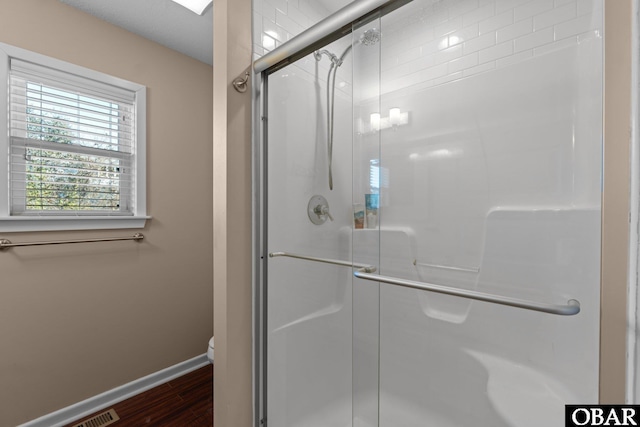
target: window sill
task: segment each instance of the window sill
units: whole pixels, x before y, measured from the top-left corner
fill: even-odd
[[[64,231],[71,230],[90,230],[113,229],[140,229],[144,228],[146,221],[152,218],[148,216],[95,216],[79,217],[75,216],[65,217],[59,217],[55,216],[43,217],[34,216],[32,217],[21,216],[19,217],[10,217],[0,218],[0,232]]]

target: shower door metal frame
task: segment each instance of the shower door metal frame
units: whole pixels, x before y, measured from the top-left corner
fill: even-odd
[[[253,385],[254,427],[264,427],[268,426],[267,413],[267,317],[268,313],[267,300],[267,262],[268,258],[267,245],[268,169],[267,165],[268,143],[268,76],[279,69],[338,39],[350,34],[354,28],[385,15],[413,0],[356,0],[252,63],[253,72],[252,83],[254,97],[253,102],[253,135],[252,160],[253,166],[252,187],[253,223],[252,228],[253,276]]]
[[[266,411],[267,385],[266,381],[267,363],[266,347],[267,329],[267,264],[263,255],[266,251],[267,245],[267,215],[267,143],[266,110],[268,88],[266,74],[253,72],[252,77],[252,92],[254,96],[252,108],[253,125],[252,126],[252,213],[253,217],[252,234],[253,274],[253,299],[252,303],[253,321],[253,370],[252,374],[253,384],[253,413],[254,427],[266,427]]]

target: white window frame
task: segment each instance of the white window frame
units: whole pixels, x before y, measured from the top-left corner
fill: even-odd
[[[2,99],[0,105],[0,232],[52,231],[67,230],[115,229],[143,228],[148,217],[146,210],[146,87],[142,85],[63,61],[2,43],[0,43],[0,95]],[[135,129],[135,179],[134,189],[135,193],[133,215],[124,216],[118,215],[80,215],[73,213],[69,215],[41,216],[11,215],[9,163],[10,148],[8,110],[10,62],[12,57],[50,68],[59,72],[92,80],[127,90],[135,93],[136,124]]]

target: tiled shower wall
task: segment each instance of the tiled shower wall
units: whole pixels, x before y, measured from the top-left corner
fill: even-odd
[[[253,0],[254,56],[260,56],[282,44],[349,3],[350,0]]]
[[[402,18],[393,20],[392,26],[382,29],[384,40],[382,58],[382,71],[383,93],[418,84],[422,87],[432,86],[482,72],[506,66],[571,45],[576,45],[590,38],[602,36],[597,29],[601,24],[593,18],[602,15],[594,12],[594,0],[445,0],[441,1],[415,1],[396,11]],[[414,25],[417,21],[424,25]]]
[[[382,28],[382,94],[411,86],[428,87],[513,64],[564,47],[578,44],[592,37],[601,37],[597,29],[599,24],[593,20],[602,13],[594,13],[594,0],[416,0],[392,13],[399,15],[388,28]],[[348,4],[349,0],[254,0],[254,51],[256,56],[260,56],[290,39],[312,25]],[[418,22],[424,25],[411,25]]]

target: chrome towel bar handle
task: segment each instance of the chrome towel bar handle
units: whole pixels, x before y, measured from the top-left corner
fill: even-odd
[[[5,239],[0,239],[0,250],[15,247],[38,246],[83,243],[118,241],[130,240],[139,241],[144,240],[144,235],[140,233],[135,233],[133,236],[127,237],[100,238],[90,239],[68,240],[49,241],[31,242],[13,243],[9,240]]]
[[[580,302],[575,299],[569,299],[565,305],[538,302],[475,291],[428,283],[409,280],[374,274],[376,270],[375,266],[354,263],[346,261],[314,257],[285,252],[271,252],[268,257],[288,257],[355,268],[354,276],[361,279],[431,292],[508,306],[552,314],[566,316],[577,315],[580,311]]]
[[[578,314],[580,311],[580,302],[571,298],[566,305],[561,305],[542,303],[509,297],[469,290],[456,288],[434,284],[414,281],[379,275],[370,274],[361,270],[355,270],[354,276],[362,279],[390,284],[403,287],[438,293],[470,299],[536,311],[565,316]]]
[[[270,258],[278,257],[286,257],[311,261],[331,264],[361,269],[364,272],[368,273],[372,273],[376,271],[376,267],[370,265],[353,263],[348,261],[330,259],[314,257],[296,254],[285,252],[273,252],[268,254]]]

